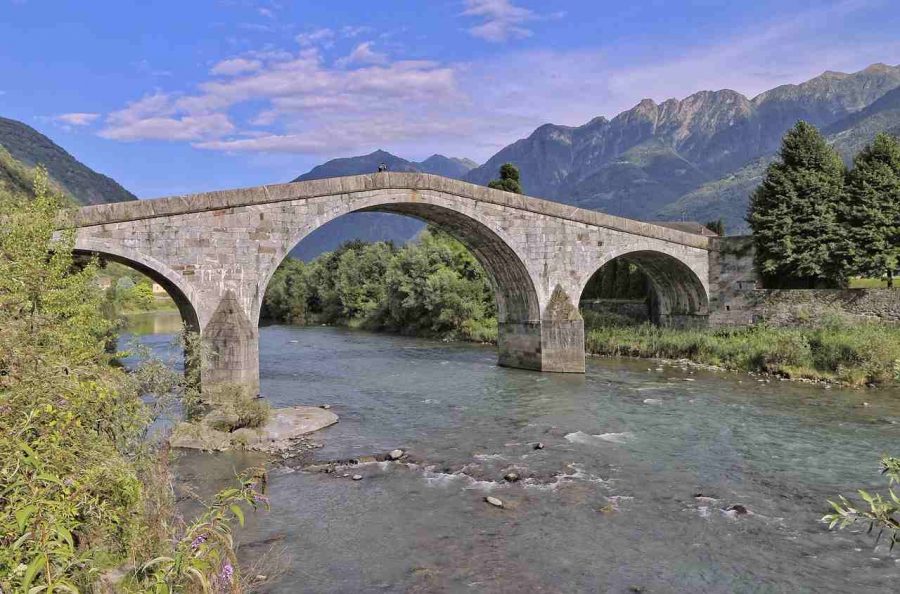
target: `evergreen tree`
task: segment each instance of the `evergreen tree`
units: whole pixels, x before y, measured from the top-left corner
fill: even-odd
[[[723,219],[719,217],[719,219],[705,223],[706,228],[720,236],[725,236],[725,228]]]
[[[845,197],[838,210],[844,236],[841,252],[841,263],[845,274],[872,277],[888,276],[888,286],[893,286],[893,273],[900,262],[900,140],[882,132],[856,156],[853,169],[848,173]]]
[[[843,195],[845,168],[840,158],[814,126],[800,120],[785,136],[780,151],[780,160],[771,164],[762,183],[752,195],[747,219],[753,232],[756,246],[756,264],[762,274],[783,284],[799,284],[809,287],[838,284],[843,281],[836,253],[840,238],[836,212]]]
[[[523,193],[520,181],[520,173],[517,167],[510,163],[506,163],[500,167],[500,178],[491,181],[488,185],[490,188],[502,190],[519,194]]]

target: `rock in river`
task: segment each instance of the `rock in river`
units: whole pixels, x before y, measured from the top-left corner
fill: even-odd
[[[499,499],[492,496],[488,496],[483,500],[489,504],[495,507],[499,508],[503,508],[504,506],[503,502]]]
[[[391,460],[399,460],[404,454],[403,450],[399,449],[396,449],[389,452],[388,457]]]
[[[177,448],[196,449],[211,451],[222,451],[232,449],[247,449],[273,451],[290,448],[292,440],[337,423],[339,418],[333,413],[317,407],[298,406],[289,408],[273,409],[268,421],[264,426],[254,429],[244,428],[229,432],[215,429],[206,417],[198,423],[178,423],[170,438],[170,445]]]
[[[508,482],[516,482],[520,480],[520,478],[519,474],[513,471],[506,473],[503,478]]]

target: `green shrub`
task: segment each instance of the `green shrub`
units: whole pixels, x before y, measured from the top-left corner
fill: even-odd
[[[206,388],[202,393],[204,401],[208,409],[208,418],[216,417],[210,424],[216,430],[230,432],[243,428],[257,428],[262,426],[268,421],[270,414],[270,407],[266,402],[255,397],[243,386],[236,384],[225,383]]]

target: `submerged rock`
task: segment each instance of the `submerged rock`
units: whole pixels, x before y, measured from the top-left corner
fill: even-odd
[[[211,414],[198,423],[179,422],[169,439],[171,447],[212,451],[223,451],[231,449],[245,449],[274,452],[280,452],[290,449],[298,438],[339,422],[337,415],[317,407],[298,406],[284,409],[273,409],[267,423],[262,427],[253,429],[244,428],[229,432],[216,429],[221,418]]]
[[[359,474],[356,474],[352,476],[352,480],[357,481],[362,480],[363,478],[363,476]]]
[[[514,471],[510,471],[505,474],[503,478],[508,482],[516,482],[520,480],[520,475]]]
[[[388,457],[391,460],[399,460],[404,454],[403,450],[399,449],[396,449],[389,452]]]
[[[541,442],[537,442],[539,443],[534,444],[533,449],[536,450],[540,450],[545,448],[545,445]]]
[[[491,496],[487,496],[484,500],[488,504],[498,508],[503,508],[504,506],[503,502],[499,499],[495,497]]]
[[[735,504],[728,508],[728,511],[732,511],[737,515],[745,515],[749,513],[748,509],[744,506],[739,504]]]

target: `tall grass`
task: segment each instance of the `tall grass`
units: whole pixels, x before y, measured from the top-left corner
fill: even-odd
[[[586,351],[598,355],[677,359],[684,359],[734,370],[775,374],[783,377],[835,381],[850,385],[876,384],[900,381],[900,327],[874,323],[852,323],[838,319],[827,319],[815,326],[784,328],[760,326],[718,329],[679,329],[658,327],[647,324],[636,326],[612,325],[596,326],[586,319]]]

